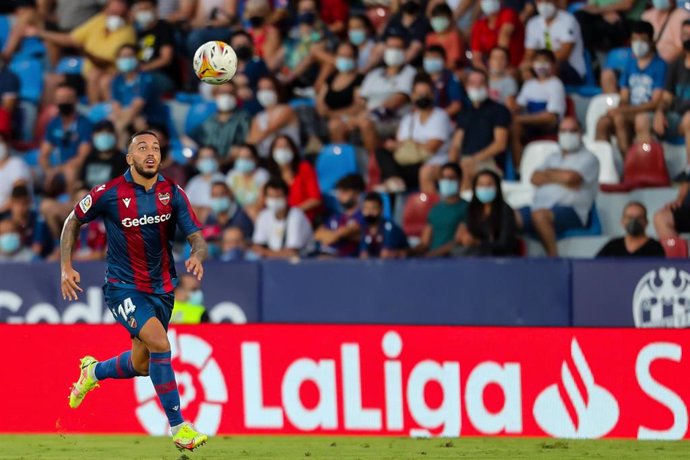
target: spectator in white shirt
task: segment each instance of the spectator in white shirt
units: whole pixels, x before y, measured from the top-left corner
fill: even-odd
[[[9,206],[12,189],[17,185],[22,184],[26,184],[30,185],[31,179],[31,173],[29,168],[25,162],[19,157],[10,157],[10,148],[6,141],[8,139],[7,135],[9,131],[9,123],[7,132],[0,132],[0,214],[8,210]]]
[[[212,184],[217,181],[224,182],[225,178],[219,171],[219,158],[218,153],[214,147],[208,145],[200,147],[196,157],[195,166],[199,173],[190,180],[185,188],[186,193],[192,206],[193,206],[201,222],[205,221],[211,206],[211,194]]]
[[[525,232],[534,233],[539,237],[548,256],[557,256],[556,236],[569,229],[586,228],[589,222],[589,216],[598,188],[599,162],[596,157],[583,146],[581,136],[581,128],[576,118],[568,117],[561,122],[558,136],[560,150],[551,154],[532,176],[531,183],[537,187],[532,206],[520,209],[517,216],[518,224]]]
[[[540,49],[546,49],[554,52],[558,69],[557,74],[565,85],[579,85],[583,83],[586,70],[583,42],[579,24],[573,15],[559,8],[554,0],[537,0],[536,5],[538,15],[531,18],[526,25],[525,46],[525,53],[522,68],[528,72],[535,52]]]
[[[280,179],[271,179],[266,183],[264,191],[266,208],[258,216],[253,235],[253,252],[264,258],[291,258],[298,257],[306,250],[313,241],[313,234],[311,224],[309,220],[301,209],[287,206],[288,185]]]
[[[556,57],[553,51],[543,49],[535,52],[532,65],[532,69],[536,77],[525,82],[517,98],[518,112],[513,119],[512,130],[512,152],[515,166],[519,167],[524,145],[535,137],[552,135],[556,134],[559,122],[566,114],[566,93],[562,82],[554,75],[556,62]]]

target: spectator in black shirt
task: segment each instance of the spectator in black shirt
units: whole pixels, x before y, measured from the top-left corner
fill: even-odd
[[[665,252],[663,246],[657,241],[651,238],[646,235],[646,228],[648,224],[646,207],[642,203],[633,201],[628,203],[623,210],[622,224],[626,233],[625,237],[615,238],[608,242],[598,253],[596,257],[665,257]]]
[[[178,82],[177,74],[174,65],[174,33],[171,25],[162,19],[158,19],[156,7],[156,0],[136,0],[133,9],[133,14],[137,33],[138,55],[141,70],[152,74],[156,85],[160,92],[168,92],[173,90]]]
[[[80,174],[80,179],[86,186],[89,189],[105,183],[124,173],[128,167],[124,153],[119,150],[117,146],[117,140],[112,122],[104,120],[95,125],[92,140],[93,149],[85,161]]]
[[[404,0],[398,13],[394,14],[390,19],[381,37],[381,43],[377,52],[379,56],[383,56],[383,44],[390,35],[402,36],[409,45],[406,50],[406,63],[414,65],[421,64],[421,58],[424,46],[426,35],[432,30],[428,19],[425,15],[420,0]]]

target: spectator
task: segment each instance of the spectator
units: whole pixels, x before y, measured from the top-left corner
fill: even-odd
[[[475,22],[479,13],[478,2],[475,0],[432,0],[427,3],[427,12],[430,14],[434,7],[445,2],[450,8],[453,13],[453,20],[456,25],[464,37],[469,37],[473,23]]]
[[[137,36],[138,56],[141,71],[151,74],[155,86],[161,94],[172,91],[179,82],[179,73],[175,67],[174,42],[174,30],[168,22],[159,18],[156,7],[157,0],[136,0],[132,9]]]
[[[186,17],[191,19],[189,24],[192,30],[189,33],[186,40],[187,52],[188,56],[192,57],[199,46],[211,40],[218,40],[226,42],[230,41],[230,26],[236,17],[237,0],[195,0],[192,4],[190,15]]]
[[[229,171],[226,178],[226,182],[232,191],[239,205],[255,220],[259,212],[263,206],[262,192],[264,185],[269,179],[269,174],[265,169],[258,166],[259,162],[258,154],[255,147],[251,144],[244,144],[238,147],[235,162],[232,170]]]
[[[199,281],[194,276],[187,274],[182,274],[179,279],[179,282],[174,291],[175,298],[174,303],[173,310],[171,314],[170,323],[177,324],[197,324],[211,321],[204,305],[204,295]]]
[[[593,56],[596,51],[608,51],[614,48],[623,46],[627,42],[629,35],[628,20],[639,20],[647,2],[643,0],[592,0],[575,13],[575,17],[579,21],[585,47]]]
[[[223,262],[227,262],[243,260],[248,257],[247,250],[247,244],[242,231],[239,227],[226,227],[222,233],[221,248],[219,260]]]
[[[212,184],[218,181],[224,181],[224,177],[219,171],[218,153],[213,146],[202,146],[199,150],[196,157],[195,166],[199,174],[191,178],[185,190],[191,205],[195,208],[195,211],[199,217],[200,221],[204,221],[211,207],[211,194]]]
[[[462,246],[462,254],[476,256],[514,256],[518,254],[517,228],[514,211],[504,200],[501,188],[501,179],[493,170],[482,170],[474,178],[472,186],[473,197],[468,207],[466,224],[461,224],[455,241]]]
[[[248,31],[252,38],[253,46],[257,56],[265,61],[269,69],[276,70],[280,64],[281,37],[279,31],[269,20],[271,12],[271,6],[269,0],[247,0],[244,11],[250,25]]]
[[[340,35],[345,31],[349,16],[349,5],[347,0],[322,0],[319,2],[320,6],[319,11],[320,17],[324,24],[328,26],[328,30],[335,35]]]
[[[76,111],[77,93],[71,86],[63,84],[58,87],[54,96],[59,112],[47,125],[45,137],[41,145],[39,155],[39,164],[44,174],[46,187],[51,189],[54,180],[59,176],[63,177],[66,181],[68,186],[73,183],[91,149],[92,125],[88,119]]]
[[[86,58],[82,71],[82,76],[86,83],[86,91],[90,104],[102,102],[115,72],[115,62],[118,51],[124,44],[136,44],[136,35],[133,27],[127,24],[126,19],[128,11],[128,4],[126,0],[108,0],[101,13],[96,15],[70,32],[57,32],[39,28],[36,32],[37,36],[45,41],[64,48],[78,48]],[[56,74],[47,78],[44,94],[50,96],[55,87],[65,82],[65,76]]]
[[[481,0],[480,5],[484,16],[473,24],[470,42],[472,53],[472,62],[475,67],[486,69],[485,61],[491,50],[497,46],[508,48],[512,67],[517,67],[522,60],[524,52],[524,27],[518,15],[514,10],[502,6],[501,0]]]
[[[445,51],[445,67],[451,70],[459,68],[465,60],[465,44],[462,34],[453,20],[453,14],[449,6],[444,2],[436,4],[431,10],[430,22],[433,32],[427,35],[425,43],[427,49],[432,46],[438,46]]]
[[[4,110],[0,110],[0,214],[9,210],[11,193],[14,188],[19,185],[24,185],[30,187],[32,181],[31,172],[27,164],[20,157],[14,156],[10,156],[10,149],[8,142],[10,139],[10,123],[8,114]]]
[[[317,112],[327,124],[330,141],[334,143],[345,143],[350,130],[355,127],[356,116],[362,108],[357,104],[357,93],[364,78],[357,71],[356,65],[357,55],[357,48],[349,42],[343,42],[338,47],[336,53],[335,70],[326,80],[319,93],[316,103]]]
[[[43,222],[39,221],[38,214],[32,208],[32,197],[29,189],[25,184],[16,185],[11,191],[10,203],[8,211],[0,215],[0,220],[9,219],[15,223],[20,235],[21,245],[26,247],[30,247],[36,256],[41,256],[45,247],[52,248],[52,239],[47,228]]]
[[[442,200],[432,208],[428,216],[427,223],[422,232],[420,244],[413,249],[413,253],[432,257],[444,257],[449,255],[455,246],[455,238],[461,224],[465,222],[467,217],[468,203],[461,198],[459,193],[462,180],[462,171],[458,163],[448,163],[442,166],[438,186],[438,190]]]
[[[12,219],[5,219],[0,221],[0,262],[29,262],[34,258],[34,254],[28,246],[22,244],[20,229]]]
[[[526,27],[525,46],[526,51],[522,67],[529,71],[535,52],[540,49],[546,49],[554,52],[556,58],[557,74],[565,85],[579,85],[583,83],[586,70],[582,37],[579,24],[573,15],[557,6],[556,0],[537,0],[536,7],[539,14],[529,20]]]
[[[683,23],[690,18],[690,11],[682,7],[678,8],[676,0],[652,0],[652,7],[642,14],[642,20],[651,23],[654,29],[654,41],[658,54],[666,63],[671,64],[683,54],[683,47],[681,35],[681,31]]]
[[[518,93],[518,85],[514,78],[508,70],[509,54],[507,48],[497,47],[491,50],[488,63],[489,81],[489,97],[493,100],[505,106],[513,112],[517,110],[516,97]]]
[[[560,124],[560,130],[558,135],[560,151],[551,154],[532,176],[531,181],[536,188],[532,206],[520,209],[518,224],[524,231],[537,234],[548,256],[557,256],[556,236],[569,229],[581,229],[588,225],[590,213],[598,187],[599,164],[597,158],[582,145],[581,128],[577,120],[572,117],[566,117]]]
[[[436,105],[445,110],[448,116],[452,118],[456,116],[467,102],[467,97],[460,82],[452,70],[446,66],[446,52],[444,48],[438,45],[433,45],[425,50],[423,65],[423,69],[430,76],[435,88],[435,97]]]
[[[288,105],[283,102],[280,85],[273,77],[263,77],[259,81],[256,97],[264,110],[256,115],[252,120],[247,141],[256,145],[260,156],[264,158],[269,156],[271,145],[278,135],[288,135],[295,144],[299,144],[299,124],[296,112]]]
[[[31,58],[42,59],[44,52],[42,44],[33,43],[35,46],[29,45],[30,41],[40,41],[35,37],[29,36],[40,23],[40,17],[34,0],[15,0],[16,8],[14,14],[11,18],[12,22],[8,37],[6,37],[2,51],[2,59],[6,62],[10,62],[14,55],[22,54],[27,55],[23,52],[28,44],[31,48],[28,53],[35,54],[30,56]]]
[[[107,120],[103,120],[94,126],[92,141],[93,149],[86,159],[80,173],[79,180],[85,184],[87,189],[91,189],[99,185],[106,183],[125,172],[128,167],[124,153],[117,146],[117,140],[113,124]]]
[[[241,109],[237,109],[238,99],[235,93],[235,85],[231,82],[220,85],[214,86],[213,91],[217,112],[208,118],[190,133],[191,138],[199,145],[211,145],[219,152],[221,168],[228,168],[233,160],[232,151],[244,143],[249,132],[251,120],[249,114]]]
[[[271,156],[269,160],[269,169],[274,177],[278,177],[288,185],[288,206],[301,209],[313,223],[321,209],[322,199],[315,170],[308,161],[302,160],[296,145],[290,137],[285,135],[277,136],[271,146]]]
[[[9,114],[11,120],[17,120],[19,101],[20,81],[16,74],[10,70],[5,61],[0,59],[0,105],[3,110]]]
[[[374,38],[375,30],[370,20],[366,15],[354,14],[348,19],[348,38],[350,43],[357,47],[357,69],[362,74],[366,74],[377,65],[379,59],[374,52],[376,44]]]
[[[449,160],[460,163],[464,177],[462,188],[466,190],[470,189],[474,180],[476,172],[488,168],[504,167],[506,153],[508,146],[508,139],[511,115],[507,108],[488,97],[487,75],[479,69],[472,69],[467,77],[466,90],[472,103],[457,116],[457,129],[453,137],[450,151]]]
[[[261,212],[258,217],[253,237],[253,252],[264,258],[291,258],[298,257],[307,251],[313,237],[311,224],[302,210],[296,207],[289,207],[287,201],[288,185],[280,179],[271,179],[266,183],[264,193],[266,197],[266,209]]]
[[[384,49],[389,47],[388,40],[391,37],[399,37],[403,39],[408,46],[404,49],[404,58],[401,64],[405,63],[415,65],[421,56],[427,34],[431,31],[431,27],[422,7],[420,0],[404,0],[401,4],[400,11],[391,16],[382,35],[382,41],[386,43],[385,47],[380,45],[377,52],[380,57]]]
[[[598,253],[597,257],[654,257],[665,258],[665,251],[662,245],[658,241],[651,238],[646,234],[646,229],[648,224],[646,207],[640,202],[633,201],[626,204],[624,208],[621,223],[625,231],[625,236],[611,239]]]
[[[359,249],[359,257],[363,259],[377,258],[386,259],[394,259],[405,258],[409,249],[407,238],[403,230],[393,221],[383,217],[383,202],[379,193],[371,192],[366,195],[363,202],[362,213],[364,224],[361,230],[361,243]]]
[[[142,72],[136,54],[136,46],[127,44],[118,51],[116,62],[118,73],[113,79],[107,99],[112,101],[112,110],[109,118],[114,122],[117,131],[122,138],[126,137],[126,133],[132,126],[136,131],[145,128],[145,123],[163,125],[167,123],[167,115],[166,110],[160,99],[160,91],[152,75],[146,72]]]
[[[566,115],[566,98],[565,89],[561,81],[554,75],[556,60],[554,53],[548,50],[539,50],[535,52],[532,67],[537,78],[526,81],[517,97],[518,111],[513,119],[512,130],[512,153],[515,165],[519,165],[524,145],[535,137],[555,134],[558,128],[559,120]]]
[[[240,229],[246,239],[250,239],[253,232],[253,222],[234,198],[231,190],[225,182],[220,181],[212,183],[210,207],[211,211],[205,222],[205,228],[210,227],[216,227],[218,235],[225,229],[231,227],[235,227]]]
[[[664,91],[660,102],[652,119],[645,114],[641,114],[636,117],[636,130],[639,142],[651,142],[652,136],[652,131],[660,138],[674,138],[678,136],[685,136],[686,155],[688,160],[685,172],[686,176],[690,174],[690,20],[686,20],[683,24],[682,33],[684,55],[675,61],[668,69]]]
[[[231,46],[236,52],[238,59],[238,63],[237,74],[235,78],[242,75],[248,79],[248,85],[252,92],[251,96],[256,92],[259,79],[271,74],[264,60],[255,53],[251,36],[245,30],[239,30],[234,32],[230,42]],[[250,101],[250,97],[245,97],[238,92],[237,95],[239,99],[245,102]]]
[[[47,30],[68,33],[74,29],[85,23],[101,11],[104,3],[102,0],[39,0],[37,3],[39,14],[44,20],[45,26]],[[50,65],[55,66],[60,58],[61,50],[57,45],[50,42],[45,42]]]
[[[679,188],[677,198],[673,201],[667,204],[654,215],[654,225],[658,238],[663,241],[669,238],[675,238],[681,233],[685,233],[690,232],[690,181],[686,175]]]
[[[357,257],[359,253],[361,231],[364,224],[360,202],[361,195],[366,187],[360,174],[351,174],[345,176],[338,181],[335,187],[337,201],[340,209],[330,217],[318,230],[315,235],[315,240],[321,244],[321,253],[340,257]]]
[[[441,109],[434,105],[434,88],[428,76],[422,75],[415,80],[412,96],[414,107],[413,111],[404,116],[400,123],[395,140],[391,139],[385,142],[384,147],[375,153],[384,181],[384,186],[387,191],[398,192],[419,186],[424,193],[435,193],[435,181],[438,176],[441,165],[447,162],[452,128],[448,115]]]
[[[620,150],[624,156],[631,145],[631,136],[636,115],[641,113],[646,114],[654,111],[661,99],[666,76],[666,63],[654,52],[653,29],[650,23],[640,21],[633,24],[631,42],[632,54],[629,58],[620,79],[620,102],[617,108],[608,109],[607,115],[600,118],[597,124],[596,140],[607,141],[614,132]],[[604,71],[613,74],[613,70],[608,69]]]
[[[408,105],[415,74],[414,68],[405,64],[405,51],[407,44],[404,38],[399,35],[389,34],[386,39],[383,59],[386,67],[377,68],[368,73],[363,81],[360,91],[360,95],[366,102],[367,111],[363,111],[357,119],[357,125],[360,130],[364,147],[371,155],[379,145],[379,138],[385,139],[395,134],[404,111]]]

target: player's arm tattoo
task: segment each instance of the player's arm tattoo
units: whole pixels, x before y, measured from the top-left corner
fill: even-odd
[[[198,231],[188,236],[188,241],[191,246],[191,256],[195,256],[197,258],[201,261],[205,260],[208,255],[208,248],[207,244],[202,235],[200,231]]]
[[[73,248],[78,238],[81,225],[82,225],[77,219],[72,211],[65,221],[63,227],[61,235],[60,242],[61,266],[71,266]]]

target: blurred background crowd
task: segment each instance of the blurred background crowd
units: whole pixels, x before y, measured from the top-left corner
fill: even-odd
[[[162,143],[162,173],[184,187],[199,217],[214,258],[224,261],[265,258],[328,257],[390,258],[528,255],[526,240],[540,241],[541,253],[558,256],[560,239],[613,238],[597,252],[603,256],[688,254],[680,233],[690,231],[690,177],[686,172],[690,150],[690,9],[674,0],[593,0],[583,4],[557,0],[7,0],[0,3],[0,261],[55,260],[62,222],[88,190],[124,173],[126,144],[132,132],[146,128],[158,132]],[[198,46],[209,40],[223,40],[235,48],[239,61],[238,75],[226,85],[199,84],[190,62]],[[76,259],[103,260],[107,246],[103,224],[96,221],[83,227]],[[674,199],[632,200],[635,189],[661,187]],[[601,193],[616,195],[621,205],[596,209]],[[600,215],[614,212],[616,228],[602,224]],[[646,235],[651,223],[660,242]],[[179,255],[188,250],[180,240]]]

